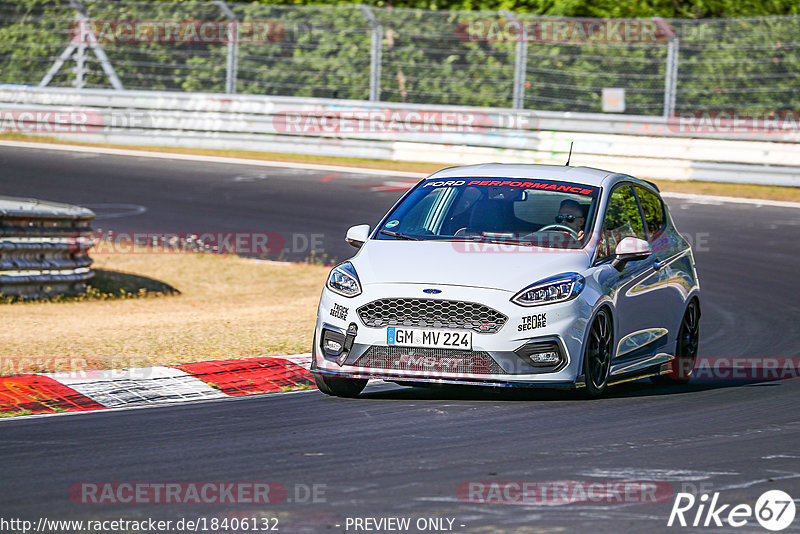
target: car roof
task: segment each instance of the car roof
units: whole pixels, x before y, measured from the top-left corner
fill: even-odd
[[[589,167],[533,164],[512,164],[488,163],[483,164],[460,166],[445,168],[430,175],[427,179],[437,179],[467,177],[476,177],[535,178],[547,180],[567,181],[594,186],[602,186],[609,185],[623,179],[627,179],[640,183],[645,183],[633,177],[613,172]]]

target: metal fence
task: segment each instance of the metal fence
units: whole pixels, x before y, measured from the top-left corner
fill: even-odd
[[[93,245],[90,224],[95,215],[91,210],[75,206],[29,199],[0,196],[0,293],[3,297],[36,298],[67,294],[76,294],[85,291],[87,283],[94,275],[88,250]]]
[[[740,132],[726,128],[687,133],[681,123],[660,117],[444,106],[312,98],[130,90],[0,87],[0,119],[17,132],[80,142],[254,151],[410,161],[438,162],[445,165],[493,162],[563,164],[573,147],[572,164],[604,168],[652,179],[696,180],[800,186],[799,117],[790,116],[785,129],[748,128]],[[0,141],[4,145],[21,145],[12,141]]]
[[[509,12],[430,11],[351,6],[285,6],[210,2],[142,2],[95,0],[0,0],[0,83],[60,87],[209,92],[367,100],[387,102],[585,112],[617,111],[630,114],[667,116],[679,110],[796,110],[800,104],[800,17],[699,20],[622,20],[556,19]]]

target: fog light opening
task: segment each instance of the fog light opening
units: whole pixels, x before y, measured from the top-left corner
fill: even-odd
[[[557,371],[566,364],[566,357],[564,351],[560,345],[556,340],[545,340],[541,341],[533,341],[526,344],[519,348],[515,352],[518,357],[531,366],[549,372]]]
[[[330,353],[337,354],[341,351],[342,344],[337,341],[330,339],[325,340],[325,350]]]
[[[555,366],[560,362],[560,358],[559,354],[555,351],[547,351],[545,352],[540,352],[534,353],[529,356],[532,364],[536,366]]]
[[[324,356],[329,359],[334,359],[340,356],[344,350],[346,337],[343,333],[327,328],[323,328],[320,343],[320,348]]]

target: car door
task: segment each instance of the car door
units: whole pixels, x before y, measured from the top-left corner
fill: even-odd
[[[668,230],[666,209],[661,198],[656,192],[637,184],[634,189],[643,213],[647,237],[652,249],[652,257],[653,273],[637,285],[632,291],[639,293],[649,293],[652,297],[654,309],[650,312],[653,318],[652,333],[677,334],[668,331],[680,323],[685,307],[685,300],[692,287],[693,274],[691,266],[693,262],[688,247],[675,237],[674,232]],[[673,352],[670,348],[664,352]]]
[[[663,321],[659,316],[658,291],[642,290],[642,284],[654,274],[653,255],[641,260],[628,262],[620,272],[611,264],[617,244],[625,237],[648,238],[642,211],[631,183],[623,182],[611,190],[604,217],[595,263],[604,263],[599,280],[605,291],[615,303],[615,340],[617,347],[614,358],[618,362],[645,359],[654,354],[659,345],[659,340],[666,340],[664,329],[659,326]]]

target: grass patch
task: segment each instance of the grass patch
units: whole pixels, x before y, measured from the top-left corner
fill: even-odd
[[[97,294],[106,296],[42,301],[26,301],[0,307],[0,343],[4,349],[0,361],[0,374],[123,368],[175,364],[216,359],[230,359],[303,353],[310,349],[319,294],[329,270],[323,266],[307,264],[279,264],[227,255],[188,253],[142,253],[122,255],[92,254],[99,272]],[[130,296],[171,295],[154,298],[130,298]],[[156,292],[160,289],[171,288],[173,292]]]
[[[9,133],[0,135],[0,139],[47,142],[61,144],[104,147],[168,153],[191,154],[299,163],[308,163],[336,165],[383,170],[391,170],[413,172],[428,174],[447,166],[441,163],[409,162],[356,158],[233,150],[177,148],[168,147],[94,144],[55,140],[42,136],[29,136],[22,134]],[[654,180],[662,191],[787,201],[800,202],[800,187],[776,186],[711,182]]]

